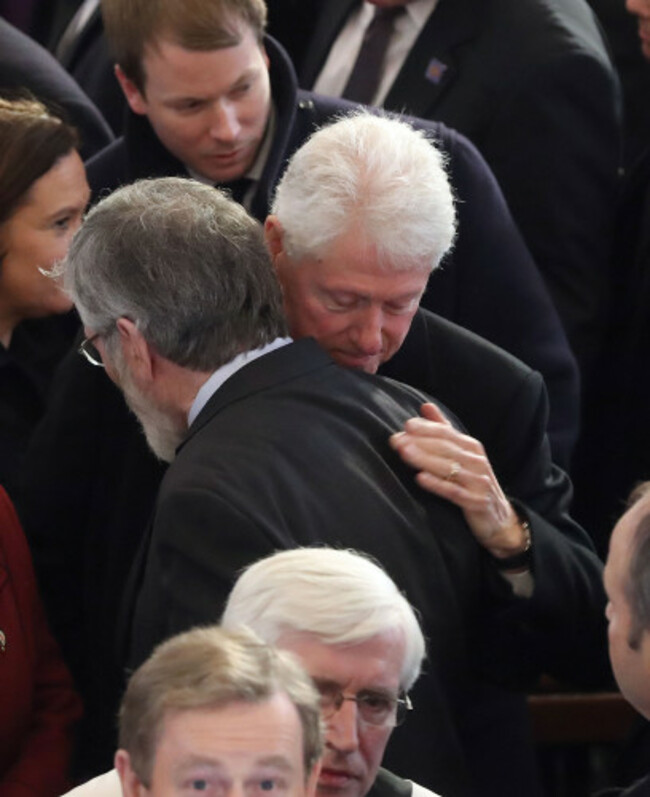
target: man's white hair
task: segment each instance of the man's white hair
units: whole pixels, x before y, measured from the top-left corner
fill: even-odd
[[[445,169],[445,156],[425,134],[397,118],[358,112],[316,131],[294,155],[277,187],[271,213],[278,217],[284,231],[284,248],[292,260],[322,256],[337,239],[351,232],[358,243],[376,251],[386,270],[403,270],[415,267],[435,269],[454,241],[456,218],[452,191]]]
[[[232,629],[243,625],[251,629],[268,644],[275,644],[286,631],[311,632],[324,643],[331,645],[360,643],[389,630],[398,629],[404,634],[405,652],[400,681],[401,688],[408,691],[418,677],[425,652],[424,638],[413,609],[386,572],[365,555],[348,550],[324,548],[300,548],[279,552],[258,561],[242,572],[231,592],[221,620],[222,627]]]

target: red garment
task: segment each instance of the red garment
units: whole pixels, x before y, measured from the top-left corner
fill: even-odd
[[[72,747],[72,726],[81,716],[81,702],[73,688],[71,679],[57,646],[48,629],[39,597],[29,549],[14,509],[5,491],[0,487],[0,761],[0,796],[5,797],[56,797],[68,788],[66,774]]]

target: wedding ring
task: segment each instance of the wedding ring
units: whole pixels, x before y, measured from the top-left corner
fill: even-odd
[[[455,482],[461,469],[460,463],[454,461],[451,465],[448,473],[445,478],[445,481],[450,481]]]

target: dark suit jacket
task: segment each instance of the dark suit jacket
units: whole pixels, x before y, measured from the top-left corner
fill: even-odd
[[[441,121],[472,139],[491,167],[535,260],[544,275],[579,361],[584,367],[592,361],[598,340],[606,291],[605,280],[621,146],[620,93],[616,77],[590,8],[581,0],[440,0],[421,32],[385,100],[384,108]],[[303,11],[291,0],[271,0],[271,33],[285,41],[296,64],[300,85],[311,88],[337,35],[357,0],[308,0]],[[439,77],[427,77],[428,66],[437,62]],[[307,15],[298,26],[295,14]]]
[[[576,366],[554,307],[515,226],[495,180],[477,151],[466,139],[440,124],[412,119],[416,126],[426,129],[449,156],[450,177],[458,200],[459,235],[453,253],[432,276],[423,305],[471,330],[513,353],[544,376],[550,396],[551,412],[549,431],[555,461],[567,469],[578,428],[578,382]],[[272,92],[277,113],[275,137],[251,207],[252,215],[263,221],[268,213],[275,186],[293,152],[301,146],[312,131],[355,105],[297,90],[293,70],[282,49],[270,38],[265,44],[271,61]],[[186,175],[185,167],[163,148],[145,118],[128,115],[125,135],[87,164],[89,181],[95,196],[140,177]]]
[[[650,345],[650,149],[639,160],[627,179],[617,218],[616,243],[611,263],[612,285],[609,320],[605,345],[591,384],[583,431],[575,459],[576,479],[576,511],[594,530],[602,554],[606,555],[611,528],[621,514],[630,492],[637,482],[650,479],[650,371],[648,367]]]
[[[650,797],[650,776],[647,776],[626,789],[608,789],[600,792],[594,797]]]
[[[624,103],[624,160],[626,167],[631,167],[644,152],[650,140],[650,105],[647,101],[650,91],[650,66],[642,53],[638,30],[638,18],[627,10],[625,4],[614,0],[588,0],[604,30],[611,48],[612,58],[620,79]]]
[[[55,112],[58,107],[66,114],[66,120],[79,129],[82,157],[87,158],[102,149],[113,140],[113,134],[99,111],[78,85],[48,51],[0,17],[0,96],[7,96],[21,89],[27,89],[47,105],[51,105]]]
[[[242,368],[215,393],[193,423],[161,485],[144,562],[132,623],[130,665],[139,665],[159,641],[190,626],[216,621],[240,569],[272,551],[302,545],[346,546],[368,552],[382,562],[419,612],[431,656],[413,697],[418,710],[400,732],[411,753],[401,764],[401,771],[419,758],[428,770],[425,781],[444,795],[468,794],[471,779],[481,795],[496,791],[474,756],[479,735],[489,747],[490,717],[506,729],[519,725],[519,716],[494,699],[490,682],[530,677],[529,665],[540,665],[547,652],[552,658],[571,641],[569,634],[584,634],[583,617],[565,609],[580,601],[578,585],[553,570],[553,598],[548,606],[540,593],[529,601],[516,601],[454,506],[418,489],[408,469],[388,446],[388,436],[414,414],[425,397],[410,387],[336,367],[312,340],[304,340],[265,356]],[[581,558],[581,574],[599,571],[594,557],[567,541],[541,541],[536,554],[573,569]],[[524,758],[528,740],[523,733],[514,749],[501,747],[501,761]],[[510,794],[535,794],[535,783],[520,784],[509,767]],[[582,603],[588,615],[602,607]],[[552,632],[548,630],[549,608],[554,615]]]
[[[46,408],[48,389],[56,368],[67,352],[78,330],[79,320],[76,312],[72,311],[63,315],[24,320],[15,328],[8,349],[0,344],[0,483],[11,495],[16,487],[15,483],[22,459],[33,431]]]
[[[398,353],[380,368],[379,373],[418,388],[450,407],[469,433],[483,444],[503,491],[513,500],[524,505],[536,537],[543,527],[553,536],[559,530],[566,539],[587,547],[591,545],[585,532],[568,516],[572,492],[567,474],[552,463],[546,432],[548,406],[543,381],[539,374],[526,367],[517,359],[470,332],[421,308],[415,316],[408,335]],[[570,679],[575,677],[575,672],[565,674]]]

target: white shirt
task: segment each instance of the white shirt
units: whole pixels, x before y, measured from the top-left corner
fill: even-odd
[[[62,797],[122,797],[123,794],[119,777],[116,770],[113,769],[77,787],[63,795]]]
[[[361,46],[364,34],[374,14],[376,6],[369,2],[365,2],[351,14],[332,46],[326,61],[314,85],[314,91],[326,95],[340,97],[347,83]],[[394,32],[387,50],[383,68],[383,74],[371,105],[381,106],[423,27],[436,6],[439,0],[412,0],[405,5],[405,13],[396,19]]]

